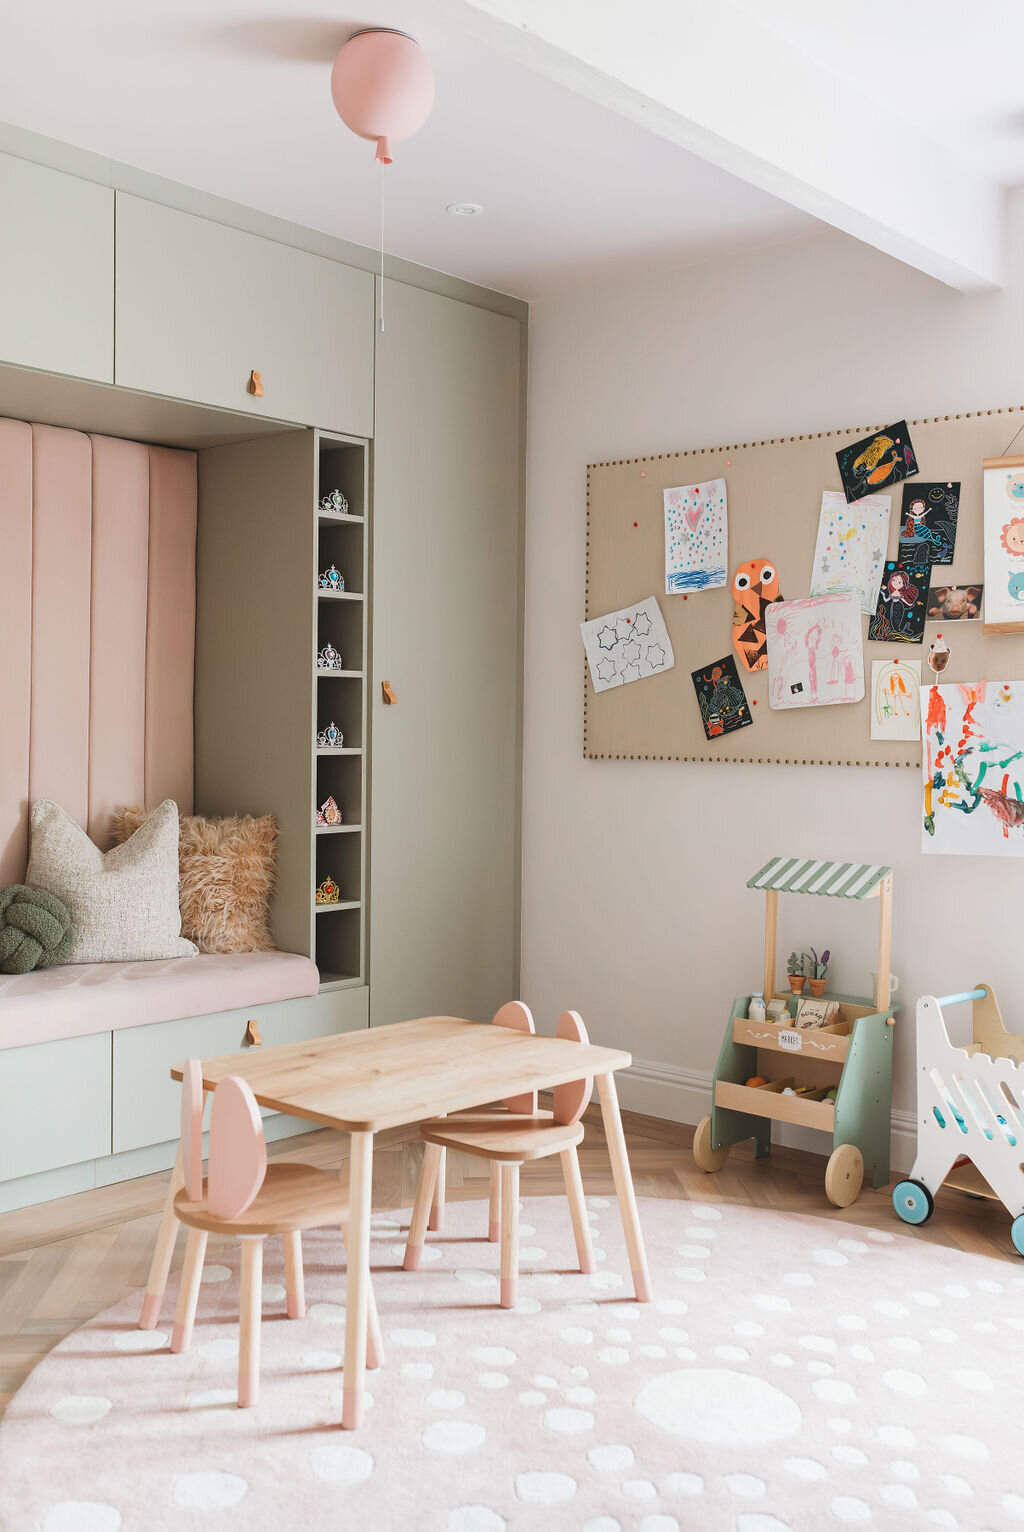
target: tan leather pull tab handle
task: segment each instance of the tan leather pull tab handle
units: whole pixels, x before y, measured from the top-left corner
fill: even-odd
[[[397,703],[397,698],[393,690],[389,681],[386,680],[382,682],[382,692],[383,702],[388,705],[393,705]]]
[[[261,371],[253,370],[250,375],[250,379],[248,385],[248,390],[250,394],[256,397],[264,397],[264,390]]]
[[[262,1040],[256,1020],[251,1019],[247,1022],[244,1042],[245,1046],[262,1046]]]

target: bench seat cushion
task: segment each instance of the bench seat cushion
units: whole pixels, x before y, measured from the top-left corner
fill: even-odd
[[[0,1049],[20,1046],[316,995],[320,978],[315,963],[307,957],[274,951],[239,954],[206,954],[169,960],[65,965],[17,976],[0,976]]]

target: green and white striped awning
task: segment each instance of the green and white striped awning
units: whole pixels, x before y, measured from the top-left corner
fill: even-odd
[[[891,873],[892,867],[878,864],[855,864],[808,859],[775,857],[749,880],[747,886],[751,888],[855,899],[862,899],[876,895],[880,884]]]

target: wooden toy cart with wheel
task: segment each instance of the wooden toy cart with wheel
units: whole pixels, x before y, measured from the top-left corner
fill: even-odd
[[[845,900],[879,899],[879,932],[876,991],[873,1001],[829,993],[821,998],[838,1002],[839,1010],[828,1027],[803,1030],[795,1028],[797,997],[781,992],[790,1014],[777,1023],[747,1020],[750,995],[735,999],[714,1076],[712,1112],[697,1127],[692,1150],[698,1167],[709,1172],[722,1168],[732,1145],[753,1137],[756,1158],[770,1153],[772,1120],[814,1128],[830,1135],[833,1145],[825,1176],[825,1194],[834,1205],[845,1208],[857,1199],[866,1169],[875,1187],[887,1184],[889,1177],[891,1082],[894,1011],[890,1006],[892,874],[891,867],[775,857],[746,884],[766,894],[764,993],[766,1001],[776,994],[777,903],[780,892]],[[758,1076],[765,1083],[751,1087],[744,1082]],[[804,1088],[801,1094],[783,1095],[785,1088]]]
[[[892,1194],[893,1207],[903,1221],[917,1226],[929,1220],[940,1185],[1003,1202],[1012,1217],[1010,1236],[1017,1253],[1024,1255],[1024,1039],[1005,1028],[995,995],[989,986],[982,984],[972,990],[939,998],[923,995],[916,1008],[918,1142],[916,1160],[908,1178],[897,1183]],[[972,1004],[972,1043],[959,1049],[949,1039],[943,1012],[967,1001]]]

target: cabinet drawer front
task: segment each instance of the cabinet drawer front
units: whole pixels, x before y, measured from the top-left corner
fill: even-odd
[[[111,1147],[110,1117],[111,1097],[111,1036],[110,1032],[4,1050],[0,1050],[0,1181],[26,1176],[107,1155]]]
[[[0,361],[109,383],[113,381],[114,305],[114,190],[12,156],[0,155]]]
[[[365,436],[372,434],[374,292],[371,274],[301,250],[119,192],[117,204],[117,271],[116,382],[122,386]],[[264,395],[253,396],[248,385],[252,371],[260,372]]]
[[[368,1024],[367,988],[360,987],[289,1001],[122,1030],[113,1035],[113,1153],[117,1153],[175,1139],[180,1133],[180,1085],[170,1079],[170,1068],[190,1057],[203,1059],[237,1051],[243,1047],[248,1020],[256,1020],[264,1046],[289,1043],[365,1028]]]

